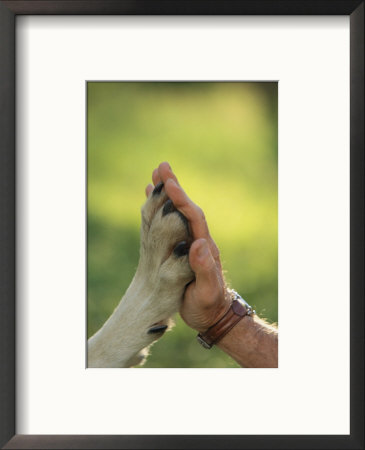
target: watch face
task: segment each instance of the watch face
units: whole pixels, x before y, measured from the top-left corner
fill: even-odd
[[[248,308],[247,308],[246,304],[239,299],[236,299],[236,300],[232,302],[232,306],[231,307],[233,311],[236,315],[241,316],[241,317],[247,314],[247,312]]]
[[[237,294],[237,298],[236,299],[247,307],[247,308],[251,306],[246,302],[246,300],[242,298],[239,294]]]
[[[197,338],[197,340],[204,348],[209,349],[212,347],[212,346],[202,339],[200,335],[198,335]]]

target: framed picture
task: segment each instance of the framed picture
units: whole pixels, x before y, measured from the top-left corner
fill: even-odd
[[[189,193],[202,208],[223,260],[226,283],[248,300],[256,312],[256,320],[264,314],[266,322],[275,324],[278,320],[277,290],[278,282],[277,203],[278,165],[277,152],[278,82],[197,82],[191,81],[151,82],[87,81],[87,151],[88,173],[87,181],[88,265],[87,291],[88,305],[88,367],[124,366],[131,356],[123,356],[123,361],[117,362],[111,354],[96,358],[96,349],[104,340],[112,319],[98,332],[109,316],[115,317],[133,301],[133,310],[144,309],[133,296],[127,295],[120,301],[121,293],[127,292],[137,266],[142,270],[138,260],[140,235],[140,209],[135,203],[144,203],[144,181],[151,178],[151,169],[157,160],[166,161],[173,167],[181,185],[189,187]],[[149,349],[149,356],[137,367],[150,368],[232,368],[241,365],[215,345],[208,352],[196,342],[196,331],[188,326],[177,316],[174,324],[164,318],[175,296],[161,293],[149,299],[150,306],[156,297],[158,304],[165,304],[164,311],[149,319],[149,323],[159,323],[155,333],[148,333],[155,342]],[[173,267],[176,262],[174,251],[169,258],[169,234],[175,246],[176,235],[188,246],[190,237],[180,219],[174,226],[183,226],[181,232],[168,233],[164,227],[162,217],[173,220],[174,210],[160,217],[157,209],[152,221],[154,229],[160,223],[159,229],[167,248],[162,264]],[[140,334],[139,320],[147,315],[141,313],[132,320],[132,312],[120,315],[134,323],[133,333]],[[241,200],[245,205],[246,214],[236,213],[229,222],[225,219]],[[147,200],[144,211],[154,202],[163,209],[164,189],[161,197],[156,194]],[[153,278],[153,287],[146,291],[157,289],[159,277],[143,275],[144,283]],[[277,361],[262,361],[257,365],[277,367]],[[243,254],[250,263],[245,267],[238,263]],[[182,290],[190,280],[189,269],[182,283]],[[123,325],[118,318],[116,328],[127,330],[128,324]],[[121,339],[129,342],[133,339],[129,333]],[[105,121],[106,110],[109,116],[118,119]],[[114,346],[108,338],[109,353]],[[148,232],[142,241],[149,244]],[[150,296],[138,294],[141,301]],[[148,267],[157,267],[159,263],[149,263]],[[163,339],[154,339],[160,337],[161,330],[165,333]],[[276,334],[272,344],[277,348]],[[115,199],[106,203],[106,197]],[[184,263],[184,254],[178,260]],[[234,110],[235,124],[231,121]]]
[[[0,367],[0,444],[5,448],[303,448],[364,448],[364,319],[364,1],[308,1],[206,2],[42,1],[0,1],[1,268]],[[139,208],[145,200],[144,189],[155,166],[168,159],[184,187],[203,208],[231,283],[269,322],[279,322],[279,366],[243,368],[222,351],[199,348],[194,333],[177,317],[177,326],[154,346],[144,368],[113,368],[114,364],[88,365],[87,341],[110,315],[129,284],[138,263]]]

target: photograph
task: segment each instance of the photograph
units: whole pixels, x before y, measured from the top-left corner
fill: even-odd
[[[216,368],[278,368],[278,82],[117,82],[87,81],[87,97],[87,367],[92,368]]]
[[[0,343],[0,448],[180,449],[295,448],[357,449],[364,448],[364,124],[364,0],[315,2],[308,1],[128,2],[124,1],[0,0],[0,192],[1,285]],[[226,418],[204,411],[227,412]],[[160,400],[169,394],[168,407]]]

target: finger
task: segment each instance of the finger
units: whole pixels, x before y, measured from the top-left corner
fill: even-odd
[[[152,174],[152,180],[154,185],[156,185],[160,182],[162,181],[159,174],[157,167],[156,170],[155,168]]]
[[[218,274],[216,264],[207,241],[204,239],[197,239],[192,245],[189,252],[189,263],[196,276],[195,287],[195,292],[202,298],[212,298],[220,285],[219,275]]]
[[[188,197],[181,187],[168,162],[164,162],[159,165],[158,169],[159,179],[165,183],[165,190],[167,194],[171,199],[178,210],[183,213],[190,223],[194,239],[203,238],[207,239],[212,253],[215,260],[221,268],[219,251],[213,240],[210,236],[208,226],[203,211],[195,204]]]
[[[184,214],[185,217],[189,220],[194,238],[196,239],[203,238],[208,239],[210,238],[209,231],[205,217],[203,211],[196,205],[192,202],[180,186],[172,179],[168,178],[165,183],[165,190],[167,194],[174,204],[177,209]]]
[[[145,189],[145,190],[146,197],[148,197],[153,190],[155,188],[151,185],[153,184],[148,184]]]
[[[168,162],[163,162],[159,165],[158,170],[159,176],[162,182],[163,181],[165,183],[167,179],[171,178],[172,179],[179,185],[179,183]]]
[[[221,269],[220,253],[218,248],[210,235],[207,223],[203,211],[197,205],[193,203],[180,186],[177,185],[172,179],[168,179],[165,184],[165,190],[170,199],[172,200],[175,206],[189,221],[194,239],[203,238],[207,240],[214,259],[218,265]]]

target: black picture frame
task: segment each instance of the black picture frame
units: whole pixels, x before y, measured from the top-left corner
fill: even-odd
[[[7,449],[69,449],[211,449],[364,449],[364,444],[364,0],[260,0],[250,1],[228,0],[139,0],[50,0],[32,1],[12,0],[0,2],[0,326],[0,445]],[[15,204],[16,131],[15,126],[15,42],[16,16],[31,14],[69,15],[74,14],[92,15],[117,14],[128,15],[347,15],[350,19],[350,225],[350,343],[350,435],[220,435],[137,435],[16,435],[15,404],[16,399],[15,382],[16,369],[15,364],[15,305],[16,291],[15,256],[16,247],[15,236],[16,225]],[[221,413],[229,419],[227,411]]]

